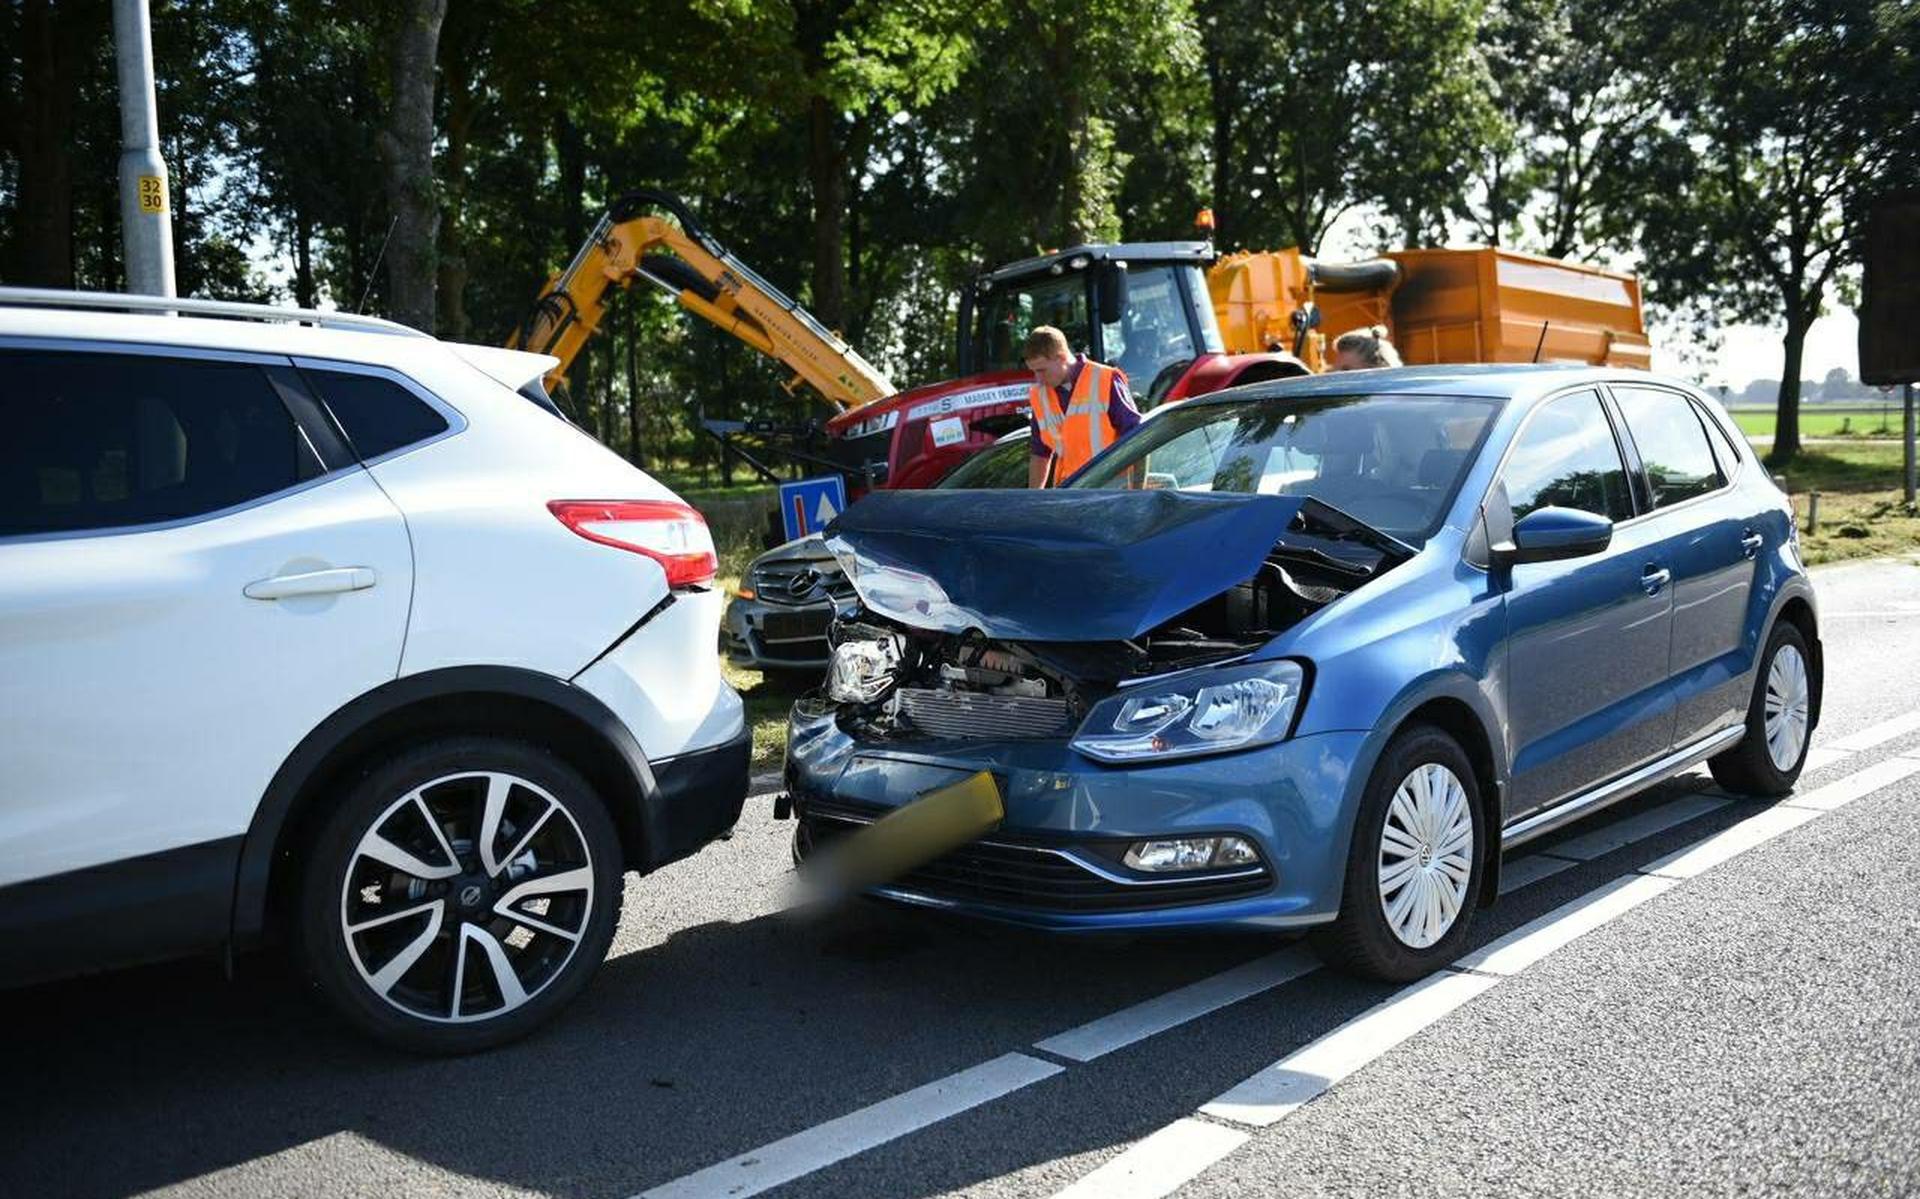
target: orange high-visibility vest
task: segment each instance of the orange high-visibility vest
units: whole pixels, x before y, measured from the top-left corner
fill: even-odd
[[[1117,434],[1108,411],[1112,367],[1086,359],[1071,390],[1064,413],[1060,410],[1056,394],[1036,381],[1029,390],[1029,401],[1035,427],[1043,443],[1051,450],[1054,460],[1053,481],[1063,481],[1116,439]]]

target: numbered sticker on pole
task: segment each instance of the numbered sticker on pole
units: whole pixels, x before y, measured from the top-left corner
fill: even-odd
[[[140,211],[144,214],[163,214],[167,209],[166,183],[163,177],[151,174],[138,176],[138,199]]]

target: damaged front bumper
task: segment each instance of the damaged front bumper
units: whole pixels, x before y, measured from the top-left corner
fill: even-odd
[[[1220,756],[1128,767],[1100,766],[1069,747],[1065,740],[862,740],[844,729],[831,708],[801,703],[792,715],[785,781],[799,822],[795,851],[802,855],[927,793],[985,769],[996,776],[1007,813],[1001,828],[874,891],[914,904],[1053,929],[1289,928],[1330,921],[1338,910],[1357,788],[1354,773],[1368,737],[1363,731],[1323,733]],[[1144,840],[1232,835],[1257,847],[1259,863],[1187,873],[1144,873],[1125,864],[1126,848]]]

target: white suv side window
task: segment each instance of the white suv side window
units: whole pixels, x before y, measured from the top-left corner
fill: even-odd
[[[70,532],[144,525],[202,516],[277,492],[324,472],[321,464],[261,369],[251,364],[128,354],[0,350],[0,369],[9,384],[0,395],[0,425],[9,431],[0,442],[0,536]]]

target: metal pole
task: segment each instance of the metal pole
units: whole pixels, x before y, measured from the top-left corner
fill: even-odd
[[[171,297],[175,294],[169,192],[166,166],[160,154],[148,0],[114,0],[113,15],[121,106],[122,150],[118,168],[127,291]]]
[[[1916,496],[1916,420],[1914,384],[1908,381],[1904,386],[1903,438],[1904,448],[1904,496],[1906,505],[1910,508],[1914,507]]]

